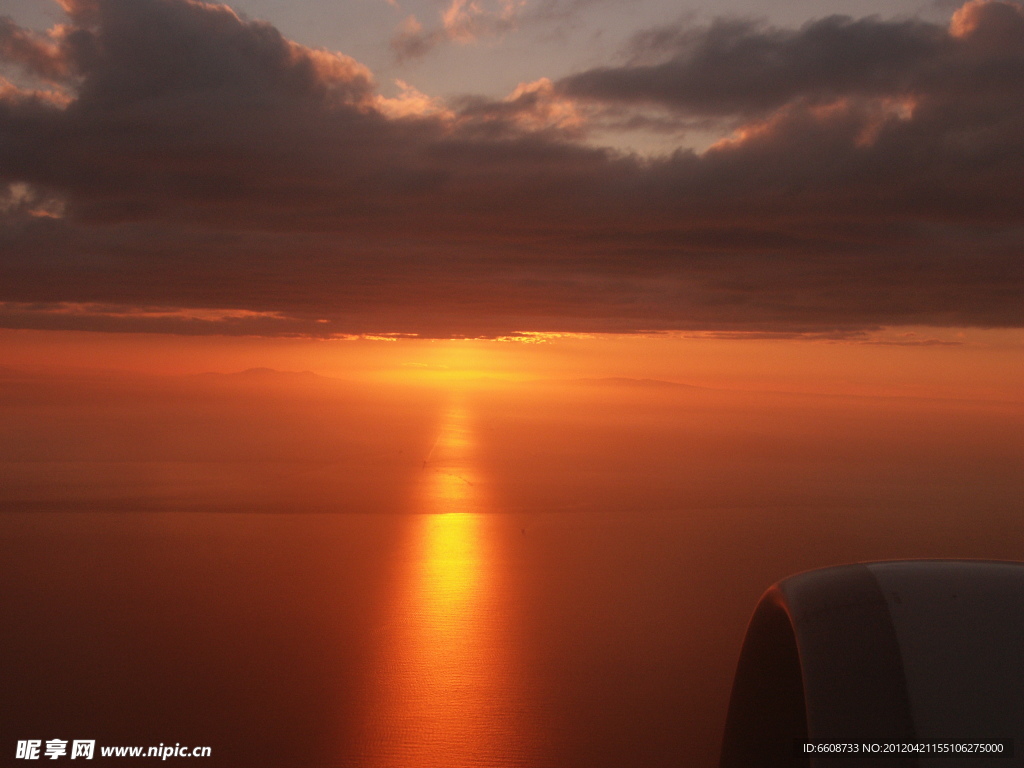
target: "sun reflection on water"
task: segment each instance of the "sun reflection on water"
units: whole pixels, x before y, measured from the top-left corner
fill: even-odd
[[[474,766],[522,766],[528,749],[528,729],[524,728],[521,674],[514,669],[507,613],[508,595],[495,560],[494,531],[481,480],[468,414],[458,403],[448,410],[438,439],[424,461],[414,511],[420,514],[410,515],[407,544],[388,619],[381,637],[379,667],[369,709],[365,764],[377,768],[455,768]]]

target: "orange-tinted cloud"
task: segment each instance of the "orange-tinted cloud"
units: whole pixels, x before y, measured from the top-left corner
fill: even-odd
[[[426,30],[415,16],[410,15],[401,24],[391,41],[391,47],[399,60],[417,58],[425,55],[438,45],[447,42],[454,42],[464,44],[476,42],[480,39],[498,36],[515,28],[524,0],[450,0],[446,9],[442,12],[439,25]]]
[[[44,35],[20,28],[8,17],[0,17],[0,60],[19,65],[36,75],[47,80],[56,81],[66,77],[68,73],[68,63],[62,53],[60,46],[60,40],[66,30],[62,27],[55,27],[49,34]]]
[[[785,333],[848,331],[892,324],[1024,326],[1024,190],[1024,12],[1018,3],[974,1],[957,12],[950,29],[923,22],[829,19],[789,31],[725,22],[701,30],[657,30],[637,41],[638,63],[523,85],[505,101],[470,98],[445,105],[408,87],[398,99],[382,99],[367,68],[345,55],[298,46],[267,23],[242,19],[226,7],[185,0],[64,0],[70,18],[59,34],[33,35],[6,21],[0,54],[65,89],[67,99],[9,87],[0,94],[0,214],[0,326],[140,328],[186,323],[190,332],[292,334],[403,333],[500,336],[516,331],[623,331],[675,329]],[[717,121],[736,132],[708,150],[651,158],[623,154],[587,144],[588,116],[605,107],[627,112],[636,99],[687,120]],[[117,312],[57,312],[66,306],[117,306]],[[147,306],[194,311],[156,317]],[[211,307],[228,314],[193,316]]]

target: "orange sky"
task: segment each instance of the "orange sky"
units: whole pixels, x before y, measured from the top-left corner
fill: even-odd
[[[722,388],[992,399],[1020,401],[1024,390],[1024,332],[1013,330],[940,330],[893,329],[858,341],[801,339],[717,338],[707,335],[570,335],[538,337],[535,342],[483,340],[329,340],[35,331],[0,331],[0,356],[6,366],[36,369],[120,370],[148,374],[232,373],[255,367],[311,372],[339,378],[450,387],[486,379],[509,381],[615,377],[656,379]]]

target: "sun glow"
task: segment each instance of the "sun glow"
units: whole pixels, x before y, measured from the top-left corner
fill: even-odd
[[[443,339],[406,341],[401,348],[406,358],[393,367],[385,367],[377,371],[372,378],[403,384],[441,386],[448,390],[455,390],[471,385],[475,387],[489,383],[504,384],[535,380],[542,371],[537,370],[535,356],[531,355],[530,349],[560,343],[584,342],[592,337],[586,334],[523,332],[492,339]]]

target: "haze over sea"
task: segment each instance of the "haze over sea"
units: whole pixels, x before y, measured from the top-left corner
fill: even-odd
[[[0,374],[0,628],[3,745],[29,738],[95,739],[105,745],[208,744],[210,766],[600,768],[715,765],[734,666],[750,611],[766,586],[796,571],[850,561],[913,557],[1024,558],[1024,404],[1005,399],[783,393],[694,386],[640,379],[469,380],[426,383],[361,382],[264,370],[231,375],[60,374],[18,368]]]

